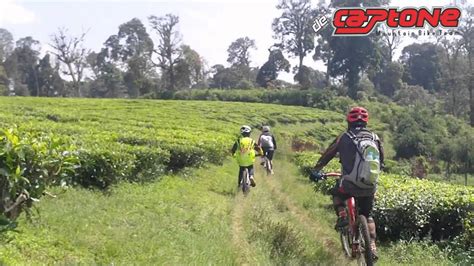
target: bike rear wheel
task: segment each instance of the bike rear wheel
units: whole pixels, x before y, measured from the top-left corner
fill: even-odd
[[[363,261],[359,261],[359,265],[364,265],[371,266],[374,264],[372,251],[371,248],[371,244],[370,246],[371,241],[368,227],[367,218],[363,215],[359,215],[358,219],[359,241],[360,258]]]

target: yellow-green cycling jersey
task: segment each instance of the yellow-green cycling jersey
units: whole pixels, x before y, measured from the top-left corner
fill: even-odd
[[[240,167],[241,166],[249,166],[254,164],[256,155],[258,154],[262,154],[261,148],[260,148],[252,138],[248,137],[241,137],[234,145],[234,146],[232,150],[233,154],[237,161]]]

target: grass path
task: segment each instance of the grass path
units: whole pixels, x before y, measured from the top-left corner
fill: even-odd
[[[314,240],[318,242],[324,249],[328,253],[339,260],[346,261],[339,250],[339,243],[334,238],[334,234],[327,234],[328,230],[327,225],[322,225],[316,220],[311,218],[308,211],[294,203],[290,196],[286,192],[282,191],[280,180],[288,176],[287,174],[296,170],[294,166],[290,162],[283,160],[275,160],[275,164],[279,166],[280,170],[275,173],[275,175],[262,178],[274,196],[284,203],[288,210],[304,229],[306,233],[314,237]],[[290,175],[293,179],[295,177]]]
[[[241,243],[242,254],[246,254],[246,258],[239,261],[239,264],[254,263],[270,260],[274,264],[349,264],[339,251],[337,239],[334,234],[328,234],[331,230],[327,223],[319,224],[317,219],[312,219],[305,208],[294,203],[291,199],[292,195],[280,189],[282,185],[278,180],[284,180],[300,185],[297,177],[299,173],[295,166],[289,161],[290,157],[284,153],[277,156],[275,164],[279,165],[281,171],[277,172],[275,176],[267,176],[264,170],[260,165],[256,164],[256,175],[257,187],[252,189],[248,197],[243,197],[240,191],[236,199],[236,204],[234,211],[234,232],[239,236],[234,236],[235,242]],[[307,196],[311,198],[314,194],[309,184],[305,184]],[[258,258],[252,262],[247,258]]]
[[[251,247],[245,235],[246,233],[245,229],[244,216],[245,211],[251,206],[245,206],[245,199],[239,190],[238,193],[239,193],[235,198],[232,213],[232,240],[234,248],[237,254],[237,259],[236,263],[239,265],[251,265],[252,260],[250,259],[254,257],[252,256]]]

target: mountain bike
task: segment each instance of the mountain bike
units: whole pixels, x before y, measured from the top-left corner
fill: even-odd
[[[340,239],[344,253],[348,257],[352,259],[357,259],[359,265],[366,265],[370,266],[374,264],[373,254],[370,245],[371,241],[368,228],[367,217],[360,215],[357,206],[356,201],[354,197],[351,197],[346,200],[346,208],[347,217],[349,220],[349,224],[339,230],[340,234]],[[339,173],[323,173],[322,180],[327,179],[327,177],[335,177],[340,178],[341,174]]]

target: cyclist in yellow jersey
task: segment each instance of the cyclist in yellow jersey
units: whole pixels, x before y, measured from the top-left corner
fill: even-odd
[[[251,186],[255,188],[256,184],[254,178],[254,165],[255,159],[257,155],[263,155],[263,152],[260,146],[250,137],[251,129],[249,126],[244,125],[240,129],[241,136],[234,144],[231,151],[234,157],[237,161],[239,165],[238,184],[239,185],[242,178],[243,172],[248,169],[250,177]]]

